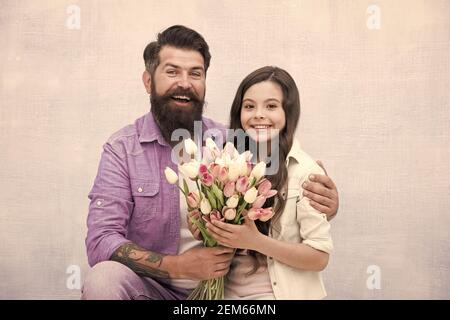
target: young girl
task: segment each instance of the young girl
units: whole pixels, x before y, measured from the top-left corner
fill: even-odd
[[[275,214],[268,222],[254,221],[246,218],[242,225],[234,225],[216,221],[207,224],[208,230],[220,245],[241,249],[237,251],[230,268],[225,286],[225,296],[229,299],[320,299],[326,296],[320,272],[326,267],[333,246],[330,234],[330,225],[325,214],[320,213],[310,205],[310,200],[303,196],[303,188],[299,181],[306,181],[311,174],[324,174],[322,168],[308,155],[302,150],[299,143],[295,138],[295,131],[300,117],[300,106],[298,89],[292,77],[285,71],[276,67],[264,67],[253,72],[244,79],[238,88],[230,113],[230,129],[243,129],[259,145],[275,140],[279,144],[278,148],[267,148],[278,151],[278,170],[276,174],[266,176],[272,182],[272,188],[280,191],[276,196],[267,200],[264,207],[273,207]],[[261,162],[267,159],[256,159]]]

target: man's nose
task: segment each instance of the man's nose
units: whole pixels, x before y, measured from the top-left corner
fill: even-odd
[[[177,84],[178,86],[179,87],[183,89],[190,89],[192,85],[191,84],[187,75],[188,74],[182,74],[179,79]]]

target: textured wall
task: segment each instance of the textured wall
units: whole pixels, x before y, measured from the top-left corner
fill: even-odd
[[[148,110],[147,98],[140,79],[143,69],[142,50],[157,32],[173,24],[184,24],[201,32],[210,44],[213,57],[207,81],[208,115],[224,123],[237,85],[246,74],[263,65],[278,65],[291,71],[301,90],[302,116],[298,134],[306,151],[323,161],[339,188],[341,204],[339,214],[332,224],[336,249],[324,276],[330,299],[450,298],[450,197],[449,140],[450,64],[450,2],[437,0],[361,1],[206,1],[1,1],[0,13],[0,104],[0,298],[70,299],[79,297],[76,281],[67,286],[68,267],[75,264],[72,280],[79,265],[82,279],[87,271],[84,241],[89,191],[96,173],[102,145],[108,136]]]

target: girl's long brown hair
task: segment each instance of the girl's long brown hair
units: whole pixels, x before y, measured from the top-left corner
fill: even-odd
[[[286,205],[286,201],[281,193],[282,193],[286,186],[288,177],[288,173],[285,161],[293,143],[294,135],[300,116],[300,106],[299,91],[293,78],[284,70],[280,68],[271,66],[266,66],[251,72],[241,83],[237,90],[230,112],[230,123],[229,128],[235,130],[239,129],[244,130],[241,123],[241,111],[243,98],[246,92],[251,86],[264,81],[271,81],[280,85],[283,95],[282,107],[285,113],[286,123],[285,127],[279,132],[279,169],[277,174],[267,176],[267,178],[272,184],[272,189],[279,190],[276,196],[267,200],[263,207],[269,207],[274,206],[275,215],[268,222],[255,221],[259,231],[268,236],[268,234],[273,222],[279,219]],[[255,258],[254,268],[249,274],[256,272],[260,265],[260,260],[264,257],[256,251],[250,251],[249,254]]]

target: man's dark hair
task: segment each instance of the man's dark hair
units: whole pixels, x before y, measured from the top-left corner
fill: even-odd
[[[159,33],[156,40],[148,44],[145,49],[143,54],[146,70],[153,75],[159,63],[159,52],[166,45],[181,49],[189,49],[197,51],[203,56],[204,62],[205,74],[209,66],[211,57],[209,50],[209,47],[204,38],[197,32],[191,29],[181,25],[174,25]]]

